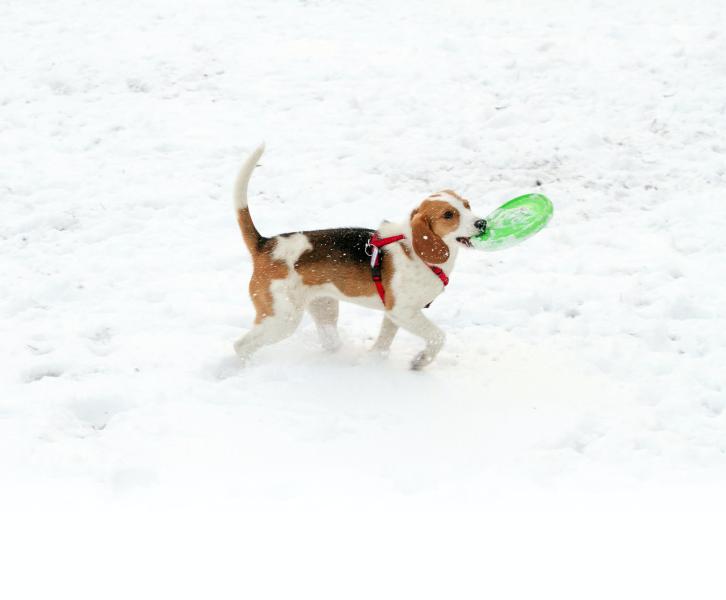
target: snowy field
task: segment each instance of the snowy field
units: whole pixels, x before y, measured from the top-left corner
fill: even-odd
[[[434,573],[481,568],[472,552],[462,562],[451,557],[466,536],[506,585],[549,585],[568,580],[576,597],[724,596],[713,586],[697,587],[719,566],[714,541],[726,488],[726,13],[723,2],[299,1],[1,1],[0,13],[0,485],[5,557],[16,577],[51,585],[22,559],[65,581],[72,571],[57,566],[72,546],[89,566],[75,597],[87,597],[133,554],[144,567],[129,571],[157,582],[146,597],[164,597],[163,590],[211,598],[233,597],[236,565],[246,564],[259,580],[280,578],[269,563],[310,586],[319,581],[298,562],[310,558],[308,544],[274,544],[299,527],[307,540],[328,535],[339,598],[478,597],[461,576],[425,584],[421,570],[443,552]],[[348,225],[376,227],[383,218],[401,219],[427,194],[450,186],[484,215],[514,196],[537,190],[554,200],[555,217],[547,230],[517,248],[493,254],[462,251],[448,289],[427,312],[449,335],[437,361],[422,373],[407,370],[422,342],[401,332],[386,360],[368,354],[381,314],[342,305],[340,325],[345,347],[333,356],[322,351],[310,320],[290,339],[261,351],[247,369],[239,366],[231,345],[251,324],[254,314],[246,291],[251,265],[231,210],[231,183],[247,153],[262,139],[268,148],[251,182],[250,209],[262,234]],[[184,540],[197,539],[192,556],[224,539],[226,531],[264,541],[258,551],[237,550],[214,564],[224,572],[183,586]],[[389,565],[377,574],[398,582],[385,592],[346,580],[339,552],[352,542],[331,539],[349,527],[363,536],[357,550]],[[584,531],[594,526],[601,536],[599,564],[649,576],[641,561],[651,559],[653,582],[622,594],[622,577],[594,584],[599,572],[582,558]],[[566,563],[580,574],[530,569],[544,558]],[[694,560],[669,570],[667,558],[685,550]],[[678,571],[689,575],[682,589],[668,580]],[[293,515],[317,513],[318,529]],[[230,515],[257,515],[247,529]],[[165,569],[149,567],[162,554],[172,561]],[[565,516],[587,507],[592,518]],[[156,536],[129,533],[141,524]],[[93,550],[111,552],[108,565]]]

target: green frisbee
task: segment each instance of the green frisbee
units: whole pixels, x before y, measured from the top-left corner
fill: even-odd
[[[470,238],[473,247],[480,250],[489,251],[495,251],[508,248],[521,242],[543,229],[549,221],[553,213],[553,206],[550,200],[543,195],[534,193],[520,196],[507,202],[486,217],[487,225],[486,230],[481,234]]]

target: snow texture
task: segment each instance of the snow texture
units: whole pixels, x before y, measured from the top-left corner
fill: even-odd
[[[63,506],[247,507],[265,510],[353,506],[440,509],[452,515],[485,507],[558,505],[558,498],[621,498],[625,494],[671,501],[681,493],[700,508],[722,495],[726,482],[726,7],[720,1],[550,2],[208,0],[204,2],[3,0],[0,7],[0,482],[5,505],[42,511]],[[231,210],[231,189],[240,163],[262,139],[268,147],[250,185],[250,211],[263,234],[338,226],[377,226],[383,218],[401,219],[430,192],[453,187],[483,216],[514,196],[539,191],[554,201],[555,217],[537,237],[501,253],[462,251],[450,285],[426,313],[447,332],[447,343],[435,363],[419,374],[406,368],[422,342],[401,332],[386,360],[368,354],[382,315],[347,305],[341,307],[342,350],[324,353],[308,318],[294,337],[261,351],[244,370],[232,351],[232,342],[250,327],[254,314],[246,291],[251,265]],[[415,597],[414,588],[391,588],[391,597]]]

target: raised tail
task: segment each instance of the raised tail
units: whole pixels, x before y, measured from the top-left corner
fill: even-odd
[[[263,153],[265,148],[264,144],[260,144],[254,151],[245,162],[240,170],[235,183],[234,192],[234,206],[237,219],[239,225],[245,242],[251,253],[256,253],[263,238],[256,228],[249,212],[247,193],[249,181],[259,159]]]

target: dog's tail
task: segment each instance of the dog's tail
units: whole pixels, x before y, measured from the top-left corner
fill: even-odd
[[[264,142],[258,146],[245,162],[241,168],[237,177],[234,190],[234,206],[237,219],[240,228],[245,242],[251,253],[256,254],[260,244],[264,239],[260,234],[254,224],[249,211],[247,195],[248,185],[250,179],[259,159],[265,150]]]

